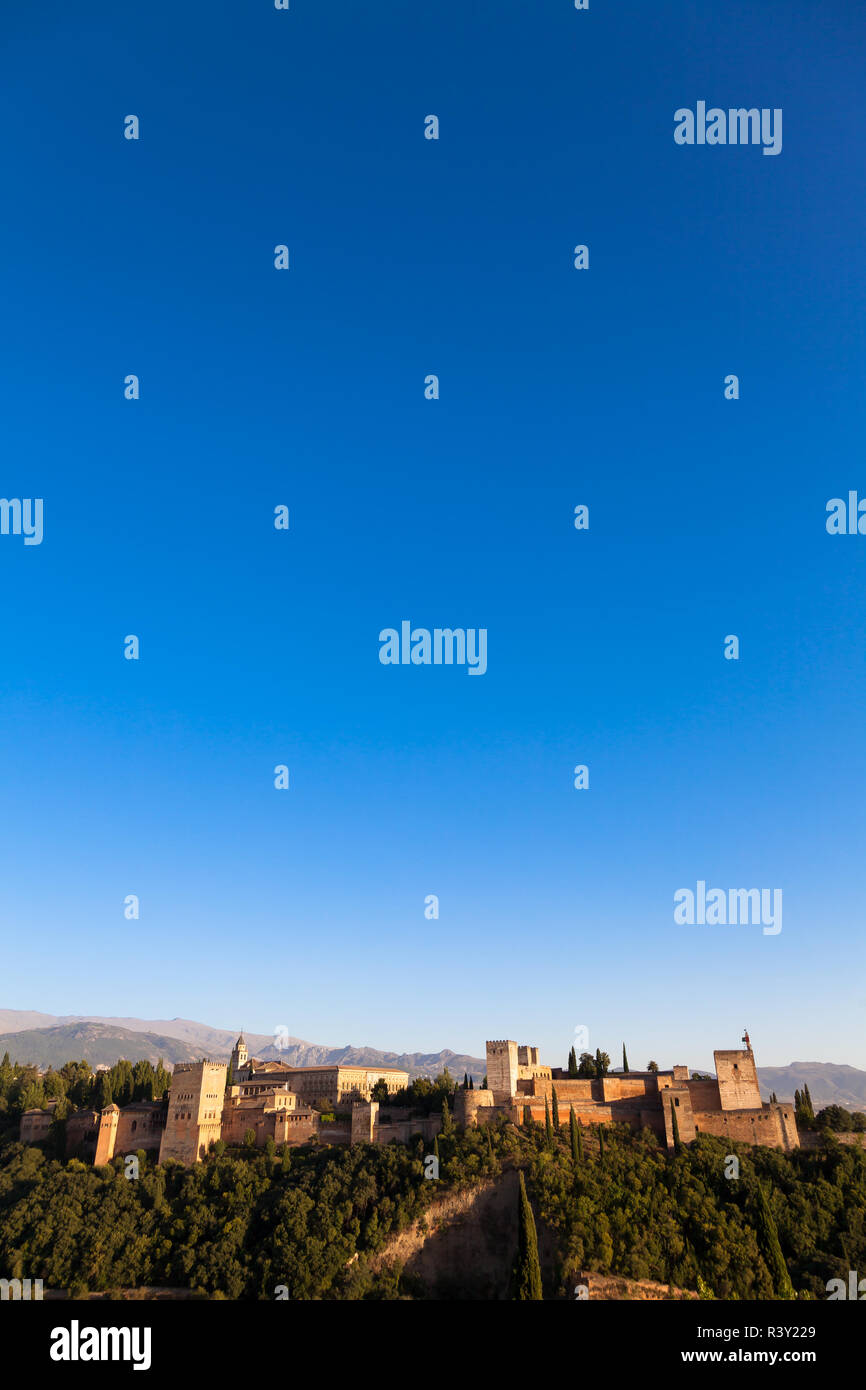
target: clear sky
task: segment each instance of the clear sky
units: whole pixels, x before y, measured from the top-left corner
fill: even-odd
[[[267,0],[28,5],[12,0],[3,13],[2,497],[45,499],[42,545],[0,535],[0,848],[3,1008],[187,1018],[330,1043],[482,1053],[486,1036],[539,1043],[545,1061],[563,1062],[579,1026],[617,1062],[705,1065],[749,1028],[759,1065],[811,1059],[866,1066],[863,900],[866,877],[866,536],[828,536],[826,501],[865,488],[864,150],[866,12],[852,0],[813,5],[596,0],[582,13],[566,0],[296,0],[282,13]],[[783,148],[676,145],[673,112],[698,104],[783,109]],[[379,631],[412,625],[487,629],[488,669],[380,664]],[[674,892],[697,885],[783,890],[783,929],[675,923]],[[140,637],[140,661],[124,660],[125,635]],[[574,245],[589,246],[589,270],[573,269]],[[127,374],[140,376],[140,400],[123,399]],[[574,530],[575,505],[590,506],[589,530]],[[273,529],[276,505],[290,507],[290,530]],[[726,635],[740,637],[740,660],[724,660]],[[140,920],[124,919],[126,895],[140,896]],[[140,117],[140,140],[123,138],[126,115]],[[290,767],[290,789],[274,789],[275,765]],[[573,788],[575,765],[589,766],[590,788]],[[290,270],[274,269],[276,245],[289,246]],[[439,141],[423,138],[427,115],[440,117]],[[440,399],[424,399],[429,373],[440,376]],[[439,895],[439,920],[425,919],[426,895]],[[729,373],[739,375],[740,399],[724,399]]]

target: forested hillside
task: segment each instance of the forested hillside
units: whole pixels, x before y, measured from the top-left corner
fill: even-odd
[[[570,1298],[583,1269],[654,1280],[722,1299],[791,1296],[825,1298],[827,1280],[866,1266],[866,1153],[825,1136],[823,1151],[791,1153],[726,1145],[706,1135],[675,1155],[664,1152],[648,1131],[570,1129],[567,1121],[559,1131],[508,1126],[439,1135],[440,1179],[431,1179],[428,1148],[420,1138],[407,1146],[307,1147],[282,1151],[217,1151],[212,1159],[191,1169],[141,1160],[138,1179],[126,1179],[121,1158],[98,1170],[8,1141],[0,1149],[0,1266],[9,1277],[42,1278],[48,1289],[95,1290],[164,1285],[232,1299],[311,1298],[426,1298],[437,1292],[387,1256],[391,1236],[429,1213],[438,1193],[463,1190],[522,1171],[543,1254],[537,1280],[526,1277],[527,1252],[503,1243],[503,1290],[540,1289],[546,1299]],[[740,1177],[726,1178],[726,1152],[739,1154]],[[456,1270],[449,1296],[460,1297],[460,1272]]]

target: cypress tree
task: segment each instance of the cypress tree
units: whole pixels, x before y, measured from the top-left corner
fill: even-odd
[[[783,1299],[792,1299],[796,1297],[782,1253],[775,1221],[762,1185],[758,1181],[757,1188],[757,1228],[760,1246],[769,1270],[775,1295]]]
[[[576,1120],[573,1104],[570,1108],[570,1135],[571,1151],[573,1162],[577,1165],[580,1160],[580,1136]]]
[[[672,1119],[672,1130],[674,1149],[675,1154],[681,1152],[682,1145],[681,1144],[678,1123],[675,1107],[672,1100],[670,1107]]]
[[[568,1059],[568,1076],[573,1078],[578,1076],[578,1066],[575,1048],[572,1045]]]
[[[443,1096],[442,1105],[442,1133],[446,1135],[450,1134],[452,1130],[452,1120],[450,1111],[448,1106],[447,1097]]]
[[[439,1150],[439,1138],[438,1134],[434,1136],[433,1151],[435,1157],[438,1163],[440,1157]]]
[[[603,1125],[599,1123],[598,1127],[599,1149],[599,1158],[600,1162],[604,1162],[605,1153],[603,1131]]]
[[[629,1069],[625,1045],[623,1041],[622,1055],[623,1057],[623,1072],[628,1074]]]
[[[523,1110],[523,1124],[528,1127],[533,1124],[531,1108],[529,1105],[524,1105]]]
[[[560,1121],[556,1088],[552,1086],[552,1121],[554,1133],[558,1135],[560,1128]]]
[[[584,1156],[582,1132],[583,1127],[581,1119],[578,1119],[578,1159],[581,1164]]]
[[[538,1301],[543,1299],[541,1276],[538,1254],[537,1235],[533,1213],[526,1191],[523,1171],[519,1175],[519,1238],[517,1259],[514,1272],[515,1300],[534,1300]]]
[[[815,1118],[813,1106],[807,1082],[804,1086],[803,1099],[804,1099],[807,1113],[810,1119],[814,1119]]]
[[[492,1135],[490,1126],[488,1123],[485,1127],[488,1151],[490,1157],[495,1158],[492,1140]]]
[[[465,1071],[463,1082],[463,1089],[468,1091],[469,1082],[468,1075]]]
[[[474,1081],[472,1076],[470,1074],[469,1079],[469,1089],[475,1090],[474,1089]]]
[[[550,1111],[547,1096],[545,1096],[545,1135],[547,1144],[551,1145],[553,1141],[553,1132],[551,1122]]]

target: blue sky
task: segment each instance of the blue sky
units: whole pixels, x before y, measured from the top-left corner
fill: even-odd
[[[866,1066],[863,916],[866,762],[866,537],[826,535],[826,501],[866,487],[862,137],[866,16],[847,0],[812,8],[598,0],[579,13],[566,0],[291,2],[154,4],[14,7],[4,14],[3,455],[0,496],[45,499],[43,544],[0,535],[0,853],[4,1008],[200,1019],[330,1043],[481,1053],[486,1036],[538,1042],[547,1061],[564,1060],[578,1025],[614,1057],[705,1066],[749,1027],[759,1064],[812,1059]],[[674,110],[697,104],[783,108],[783,152],[674,144]],[[378,633],[406,619],[418,627],[486,627],[489,670],[380,665]],[[783,889],[784,927],[676,925],[672,895],[702,879],[710,886]],[[590,246],[590,270],[573,270],[575,244]],[[290,531],[273,530],[273,508],[290,506]],[[140,636],[141,660],[123,660],[127,633]],[[726,634],[740,636],[740,661],[723,660]],[[126,374],[140,376],[141,400],[124,400]],[[290,766],[290,790],[274,790],[273,767]],[[573,789],[575,764],[590,766],[590,789]],[[576,504],[590,506],[590,530],[574,531]],[[723,399],[726,374],[740,376],[740,400]],[[140,116],[141,139],[122,138],[128,113]],[[440,400],[424,400],[426,374],[440,376]],[[274,270],[274,246],[286,243],[292,268]],[[427,114],[440,116],[440,140],[423,139]],[[140,896],[140,920],[123,919],[128,893]],[[439,921],[424,919],[425,895],[439,895]]]

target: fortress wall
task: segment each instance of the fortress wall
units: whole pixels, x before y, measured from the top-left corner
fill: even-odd
[[[19,1136],[21,1143],[28,1144],[42,1142],[48,1135],[53,1119],[53,1112],[46,1110],[32,1110],[24,1113],[21,1118]]]
[[[746,1144],[781,1148],[787,1151],[797,1146],[796,1134],[792,1140],[790,1130],[786,1127],[781,1107],[767,1106],[757,1110],[745,1111],[734,1114],[719,1111],[697,1112],[694,1117],[698,1132],[712,1134],[723,1139],[741,1142]]]
[[[649,1083],[647,1079],[628,1075],[621,1076],[608,1076],[601,1079],[602,1094],[606,1101],[619,1101],[631,1099],[637,1099],[644,1100],[648,1094],[656,1094],[656,1088]]]
[[[669,1087],[664,1094],[663,1116],[666,1142],[670,1149],[674,1146],[673,1115],[675,1111],[680,1141],[685,1144],[693,1141],[696,1131],[696,1118],[692,1109],[691,1100],[687,1086],[683,1083],[678,1083]]]
[[[806,1150],[819,1150],[824,1147],[823,1136],[824,1131],[817,1131],[801,1130],[799,1134],[799,1145]],[[840,1132],[830,1131],[833,1138],[840,1143],[847,1144],[866,1149],[866,1134],[855,1132]],[[793,1109],[792,1105],[789,1110]]]
[[[492,1109],[495,1103],[493,1090],[480,1088],[469,1090],[459,1090],[455,1098],[454,1113],[455,1122],[466,1128],[473,1127],[479,1123],[479,1110]]]
[[[421,1134],[425,1140],[431,1142],[437,1134],[441,1132],[441,1116],[437,1114],[428,1116],[418,1116],[411,1118],[382,1122],[376,1127],[374,1142],[385,1144],[395,1141],[406,1144],[413,1135]]]
[[[282,1110],[273,1114],[273,1138],[277,1144],[301,1145],[308,1142],[319,1134],[322,1127],[317,1113],[294,1112],[290,1110]],[[347,1137],[344,1142],[349,1142],[348,1127],[343,1126],[347,1129]]]
[[[536,1077],[524,1094],[551,1098],[554,1087],[559,1105],[582,1102],[613,1103],[633,1101],[639,1104],[657,1096],[657,1088],[653,1077],[624,1075],[599,1078],[561,1078],[551,1079]]]
[[[604,1098],[600,1082],[590,1078],[549,1080],[545,1078],[536,1078],[532,1084],[532,1088],[526,1095],[534,1095],[543,1098],[546,1094],[549,1098],[555,1085],[558,1102],[575,1103],[579,1101],[589,1102],[595,1100],[602,1101]]]
[[[147,1151],[159,1150],[166,1119],[166,1106],[156,1103],[152,1108],[122,1107],[119,1112],[114,1148],[115,1153],[132,1153],[139,1149]]]
[[[92,1158],[95,1151],[99,1120],[99,1112],[92,1110],[75,1111],[66,1121],[66,1157],[81,1156]]]
[[[707,1081],[697,1080],[690,1080],[688,1084],[693,1109],[705,1111],[721,1111],[721,1102],[718,1084],[715,1080]]]
[[[648,1128],[653,1131],[659,1139],[663,1139],[665,1134],[664,1115],[659,1103],[651,1107],[642,1107],[639,1112],[639,1128]]]

